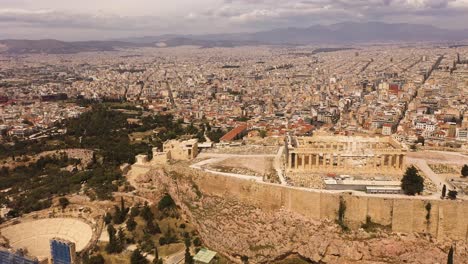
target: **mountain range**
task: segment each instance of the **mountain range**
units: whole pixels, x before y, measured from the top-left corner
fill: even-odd
[[[400,23],[396,24],[377,22],[358,23],[354,22],[345,22],[329,25],[316,25],[304,28],[291,27],[251,33],[216,34],[200,35],[172,35],[150,36],[134,38],[128,38],[106,41],[89,41],[67,42],[49,39],[45,40],[0,40],[0,53],[18,54],[27,53],[73,53],[91,51],[110,51],[121,48],[144,47],[154,46],[163,47],[172,47],[184,45],[193,45],[205,48],[212,47],[229,47],[251,45],[296,45],[321,44],[346,45],[364,43],[386,43],[409,42],[420,42],[425,41],[451,43],[468,40],[468,29],[462,30],[455,30],[443,29],[428,25]]]

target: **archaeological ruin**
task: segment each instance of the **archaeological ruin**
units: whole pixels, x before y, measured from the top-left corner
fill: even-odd
[[[405,167],[405,158],[407,150],[391,137],[372,137],[350,136],[333,136],[315,135],[311,137],[289,137],[285,153],[287,165],[286,171],[293,173],[299,172],[322,173],[332,173],[361,174],[374,173],[401,174]]]

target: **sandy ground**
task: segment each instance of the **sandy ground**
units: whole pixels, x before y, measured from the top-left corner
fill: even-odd
[[[422,159],[427,161],[425,162],[432,163],[439,163],[459,165],[468,164],[468,156],[460,153],[453,152],[431,151],[423,151],[419,152],[408,152],[407,158]]]
[[[249,170],[254,172],[257,174],[262,175],[272,173],[274,173],[273,160],[275,159],[271,157],[247,157],[243,158],[239,157],[232,157],[209,165],[214,168],[239,168]]]
[[[276,154],[277,151],[279,147],[277,146],[273,146],[251,145],[244,145],[242,146],[236,146],[230,147],[230,146],[214,148],[206,151],[207,154],[212,153],[237,154],[245,155],[260,154]]]

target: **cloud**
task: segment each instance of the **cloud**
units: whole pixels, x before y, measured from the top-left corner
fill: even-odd
[[[346,21],[370,21],[424,23],[447,27],[466,27],[468,23],[468,0],[287,0],[173,0],[169,2],[161,0],[83,0],[79,1],[39,0],[0,0],[0,34],[27,37],[35,37],[46,32],[60,38],[60,34],[69,30],[75,38],[89,38],[89,32],[94,32],[98,37],[101,31],[103,36],[152,35],[171,33],[211,33],[265,30],[280,27],[305,27],[315,24],[328,24]]]

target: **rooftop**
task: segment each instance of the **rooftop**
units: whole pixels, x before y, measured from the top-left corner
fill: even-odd
[[[204,263],[210,263],[212,259],[216,256],[217,253],[213,251],[209,250],[205,248],[203,248],[194,256],[194,260],[197,261]]]

